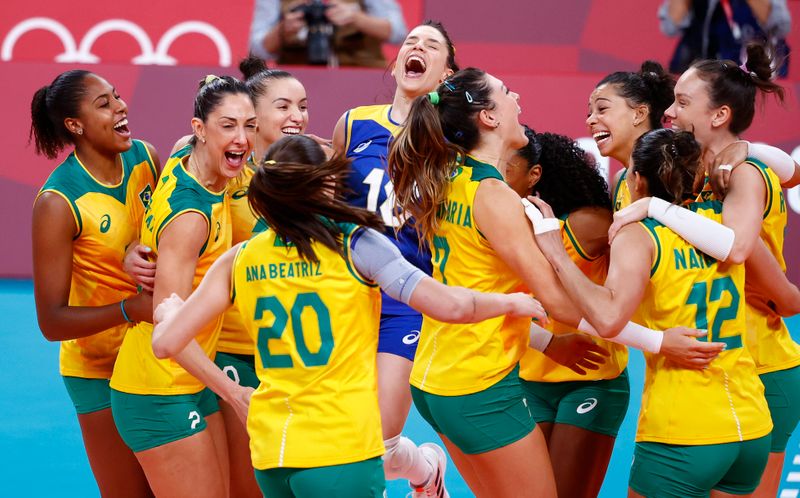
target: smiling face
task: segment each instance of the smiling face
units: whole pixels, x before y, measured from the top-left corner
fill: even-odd
[[[713,124],[717,109],[713,108],[709,96],[707,83],[700,78],[694,68],[690,68],[680,77],[675,86],[675,102],[666,110],[665,115],[673,130],[692,132],[699,143],[707,143],[715,130]]]
[[[590,96],[589,103],[589,113],[586,122],[589,133],[595,141],[602,156],[607,157],[612,157],[624,164],[628,163],[635,139],[648,130],[649,126],[641,126],[642,117],[637,114],[637,109],[630,106],[624,97],[619,94],[616,84],[604,84],[597,87]]]
[[[115,154],[126,151],[132,147],[131,134],[128,128],[127,114],[128,110],[127,106],[116,91],[105,79],[93,74],[89,74],[84,78],[85,94],[81,101],[77,117],[65,119],[65,127],[74,133],[82,129],[82,134],[77,136],[82,137],[98,150],[111,154]]]
[[[209,113],[205,123],[196,118],[192,119],[196,135],[205,141],[203,145],[208,158],[205,167],[211,169],[210,173],[226,178],[234,178],[240,173],[248,156],[252,150],[256,136],[257,120],[254,108],[249,95],[240,93],[225,95],[217,106]]]
[[[286,136],[304,133],[308,123],[307,95],[304,86],[296,79],[291,77],[268,80],[266,93],[257,99],[256,110],[258,121],[258,133],[260,144],[259,149],[261,153],[273,143]]]
[[[447,60],[449,55],[447,42],[440,31],[430,26],[422,25],[416,27],[409,33],[399,51],[393,71],[399,91],[411,98],[426,94],[432,91],[453,72],[447,65]]]
[[[486,74],[491,89],[490,98],[494,104],[494,108],[480,111],[487,114],[493,121],[495,128],[508,148],[519,149],[528,143],[528,138],[525,134],[524,127],[518,122],[521,111],[519,104],[519,95],[511,90],[500,80],[491,75]]]

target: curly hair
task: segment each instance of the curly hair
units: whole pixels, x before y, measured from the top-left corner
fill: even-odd
[[[538,195],[552,207],[556,216],[560,217],[568,214],[580,208],[592,206],[611,209],[611,204],[607,183],[597,170],[596,160],[569,137],[552,133],[536,133],[526,127],[526,134],[529,138],[529,147],[533,144],[538,144],[541,148],[539,163],[542,170],[540,179],[533,188],[533,193]],[[525,158],[524,153],[519,154]]]

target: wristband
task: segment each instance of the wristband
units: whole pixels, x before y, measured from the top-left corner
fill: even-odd
[[[535,323],[531,322],[529,333],[529,347],[543,353],[549,345],[553,337],[552,333]]]
[[[124,299],[120,301],[120,307],[122,314],[122,315],[126,322],[130,323],[134,322],[131,320],[126,312],[125,306],[124,306],[126,299]]]
[[[533,225],[534,233],[538,235],[551,231],[560,230],[560,224],[558,218],[545,218],[538,208],[525,198],[522,198],[521,201],[524,207],[525,213]]]
[[[586,320],[582,319],[577,328],[581,332],[613,342],[634,347],[641,350],[656,354],[660,352],[663,339],[663,333],[648,328],[629,321],[615,337],[601,337],[594,327]]]

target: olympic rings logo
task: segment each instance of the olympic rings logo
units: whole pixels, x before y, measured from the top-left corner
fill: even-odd
[[[210,24],[200,21],[184,21],[172,27],[164,33],[154,48],[149,35],[137,24],[125,19],[111,19],[100,22],[88,30],[78,45],[71,33],[63,24],[51,18],[43,17],[33,17],[20,22],[10,30],[3,41],[0,51],[0,61],[12,61],[14,47],[19,38],[29,31],[38,30],[48,30],[61,40],[64,52],[55,57],[55,62],[66,63],[82,63],[93,64],[101,62],[99,58],[91,52],[92,46],[104,34],[114,31],[124,32],[132,37],[141,48],[141,53],[132,59],[132,64],[141,65],[177,65],[177,60],[168,54],[168,50],[175,40],[189,33],[196,33],[204,35],[214,43],[219,55],[219,66],[231,66],[231,48],[224,34],[218,29]]]

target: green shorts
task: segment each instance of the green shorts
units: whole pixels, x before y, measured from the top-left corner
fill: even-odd
[[[216,365],[229,377],[234,381],[240,385],[255,388],[259,386],[260,382],[255,372],[255,356],[220,352],[217,352],[215,359]]]
[[[220,410],[214,392],[206,388],[198,393],[181,395],[143,395],[126,393],[111,389],[111,406],[115,424],[124,442],[136,453],[182,439],[203,431],[207,425],[204,418]]]
[[[770,410],[774,428],[772,434],[772,440],[771,453],[781,453],[785,452],[789,439],[800,421],[800,365],[789,369],[763,374],[759,376],[765,388],[765,396]]]
[[[756,439],[742,442],[707,445],[689,446],[644,442],[636,443],[629,481],[630,488],[646,498],[707,498],[712,489],[735,495],[744,495],[752,493],[758,486],[769,456],[770,435]]]
[[[616,437],[627,411],[630,395],[630,387],[626,368],[617,378],[607,380],[554,382],[534,382],[521,379],[521,383],[536,423],[554,423],[572,425],[596,433]]]
[[[310,468],[275,468],[255,471],[256,480],[264,496],[272,498],[314,498],[318,497],[333,498],[379,498],[384,496],[385,480],[381,456],[363,461],[347,464]]]
[[[411,388],[413,401],[419,413],[433,428],[437,433],[444,435],[465,454],[475,454],[487,452],[506,446],[523,438],[534,430],[535,424],[519,381],[517,365],[508,375],[492,386],[482,391],[472,394],[453,396],[444,396],[427,393],[413,386]]]
[[[96,412],[111,407],[110,394],[109,379],[94,379],[66,376],[62,376],[67,391],[78,414],[86,414]]]

